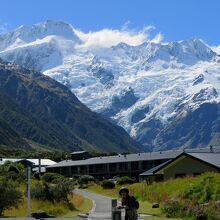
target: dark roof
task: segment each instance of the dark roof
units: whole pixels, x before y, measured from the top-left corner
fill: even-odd
[[[198,160],[203,161],[214,166],[218,168],[220,168],[220,153],[187,153],[187,155],[188,155],[195,158],[200,159]]]
[[[164,167],[164,166],[172,161],[173,160],[170,160],[166,161],[164,163],[160,164],[159,165],[152,168],[148,170],[143,173],[139,174],[141,176],[153,176],[159,169],[160,171],[160,168]]]
[[[184,149],[185,152],[190,153],[208,153],[212,152],[216,153],[220,153],[220,146],[212,146],[212,150],[211,152],[210,145],[209,147],[201,148],[194,148]]]
[[[220,169],[220,153],[216,153],[210,152],[209,153],[203,152],[197,152],[191,153],[183,152],[175,158],[174,158],[159,165],[149,170],[145,171],[146,172],[139,174],[142,176],[149,176],[153,175],[159,171],[163,168],[175,161],[179,158],[183,156],[188,156],[195,159],[206,163],[207,164],[212,166],[218,169]]]
[[[156,160],[167,159],[171,159],[176,157],[182,153],[182,151],[180,150],[174,150],[170,151],[155,152],[147,153],[140,153],[134,154],[120,155],[114,156],[96,157],[83,160],[76,160],[78,161],[70,160],[65,160],[53,165],[47,168],[60,167],[76,166],[85,165],[100,164],[115,163],[132,162],[139,161]]]

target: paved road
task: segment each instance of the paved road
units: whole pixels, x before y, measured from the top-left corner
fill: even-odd
[[[75,192],[87,197],[92,200],[94,205],[93,208],[89,214],[88,219],[89,220],[107,220],[112,219],[111,212],[111,203],[112,199],[107,197],[103,196],[93,193],[87,192],[80,190],[76,190]],[[124,220],[124,213],[122,210],[122,220]],[[144,219],[140,217],[139,220],[143,220]]]
[[[75,192],[80,194],[92,200],[93,202],[93,207],[89,214],[88,219],[89,220],[97,220],[101,219],[103,220],[107,220],[111,219],[111,198],[106,197],[96,194],[88,192],[87,192],[80,190],[75,190]]]

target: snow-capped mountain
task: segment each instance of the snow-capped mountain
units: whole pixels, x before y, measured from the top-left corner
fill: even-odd
[[[218,53],[213,51],[210,47],[197,38],[178,42],[162,43],[146,42],[137,46],[133,46],[123,43],[110,47],[96,48],[87,48],[83,46],[84,42],[71,26],[63,22],[47,21],[47,22],[29,27],[23,26],[12,32],[0,35],[0,57],[8,61],[17,63],[28,68],[37,70],[68,86],[79,99],[91,109],[104,115],[123,127],[137,140],[148,148],[155,150],[182,147],[190,147],[205,146],[211,143],[215,144],[220,142],[218,126],[213,124],[220,115],[217,108],[212,106],[219,106],[220,98],[220,59]],[[217,116],[207,121],[207,115],[212,109]],[[212,133],[204,133],[207,129]]]

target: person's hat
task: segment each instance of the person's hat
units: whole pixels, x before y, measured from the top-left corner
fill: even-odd
[[[123,191],[124,191],[128,194],[129,194],[129,190],[125,187],[122,187],[119,192],[119,194],[120,196]]]

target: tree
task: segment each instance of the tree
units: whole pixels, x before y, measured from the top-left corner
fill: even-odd
[[[2,216],[5,209],[8,209],[13,207],[17,207],[20,201],[21,202],[22,200],[22,196],[21,192],[18,191],[16,187],[16,184],[14,183],[10,180],[8,180],[3,177],[1,178],[0,179],[0,216]]]

